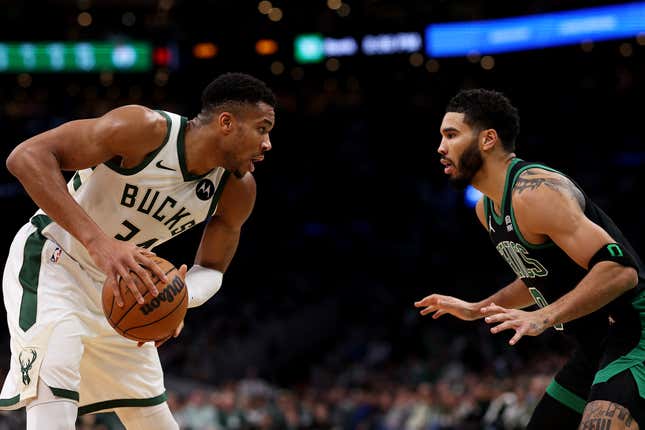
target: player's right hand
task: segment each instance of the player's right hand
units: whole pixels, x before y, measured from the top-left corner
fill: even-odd
[[[414,303],[414,307],[423,308],[420,312],[421,316],[433,313],[432,318],[436,319],[445,314],[450,314],[462,320],[471,321],[482,317],[480,310],[476,308],[475,304],[458,299],[454,297],[436,294],[432,294]]]
[[[107,277],[102,288],[112,288],[118,306],[123,307],[123,301],[119,287],[119,279],[125,283],[139,303],[143,304],[144,300],[135,283],[133,274],[136,274],[144,283],[153,296],[157,297],[158,291],[146,269],[168,284],[168,279],[164,272],[149,257],[154,256],[152,252],[128,242],[124,242],[106,236],[92,240],[87,246],[89,254],[96,264]]]

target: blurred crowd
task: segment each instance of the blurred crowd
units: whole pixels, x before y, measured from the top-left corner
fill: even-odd
[[[333,358],[334,352],[318,362],[306,363],[308,375],[289,384],[273,383],[259,373],[257,368],[249,367],[245,376],[213,384],[199,383],[196,379],[167,377],[166,382],[169,405],[182,430],[519,430],[524,428],[550,380],[565,360],[565,355],[560,353],[535,353],[544,350],[544,343],[529,342],[525,350],[506,349],[499,352],[494,337],[477,344],[476,336],[461,335],[450,338],[435,336],[438,332],[433,330],[434,351],[420,355],[397,355],[386,341],[368,342],[359,359],[352,360],[342,354]],[[77,428],[84,430],[123,430],[114,412],[79,417]],[[21,428],[24,424],[24,411],[0,413],[0,430]],[[494,354],[488,358],[473,352],[473,348],[487,350]],[[335,360],[344,359],[344,366]]]
[[[436,380],[425,380],[429,373],[421,361],[416,361],[416,367],[407,369],[391,369],[382,372],[353,369],[355,382],[348,385],[339,382],[345,378],[353,379],[347,375],[338,375],[337,379],[321,386],[311,383],[285,388],[272,385],[260,378],[251,376],[237,381],[211,387],[203,386],[180,390],[168,389],[168,402],[182,430],[521,430],[525,426],[562,358],[551,356],[529,365],[510,376],[503,377],[492,374],[475,374],[453,364]],[[78,430],[123,430],[115,413],[80,416],[77,426]],[[0,413],[0,430],[24,428],[24,411]],[[421,381],[403,383],[402,376],[410,378],[414,372]],[[364,377],[355,377],[362,372]]]
[[[512,377],[498,378],[491,375],[459,374],[454,372],[433,382],[423,381],[415,385],[394,382],[376,373],[370,373],[370,382],[363,386],[349,387],[338,385],[325,389],[307,386],[284,389],[273,387],[258,380],[244,380],[208,391],[195,391],[186,396],[171,394],[170,404],[182,428],[196,430],[226,430],[249,429],[276,430],[280,429],[297,430],[331,430],[335,429],[360,430],[452,430],[464,429],[513,430],[524,429],[552,374],[520,373]]]
[[[528,363],[511,375],[503,376],[490,372],[479,374],[467,371],[461,363],[450,363],[437,375],[420,359],[409,360],[404,367],[395,367],[378,370],[356,365],[331,379],[325,374],[308,382],[290,387],[277,387],[252,374],[240,380],[211,387],[192,388],[186,391],[170,389],[168,393],[170,407],[182,430],[480,430],[519,430],[525,428],[532,412],[563,358],[553,355]],[[121,429],[113,414],[80,417],[78,428],[86,430],[112,430]]]

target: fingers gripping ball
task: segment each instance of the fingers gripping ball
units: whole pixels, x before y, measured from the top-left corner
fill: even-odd
[[[186,313],[188,299],[185,284],[174,265],[168,261],[156,256],[150,257],[164,272],[169,280],[167,285],[157,277],[148,271],[159,292],[158,297],[153,297],[152,294],[138,276],[132,273],[136,286],[146,302],[139,304],[125,282],[119,282],[119,288],[125,306],[119,307],[115,299],[112,288],[103,288],[102,295],[102,302],[104,314],[112,327],[121,335],[132,340],[144,342],[161,340],[171,336],[184,318]]]

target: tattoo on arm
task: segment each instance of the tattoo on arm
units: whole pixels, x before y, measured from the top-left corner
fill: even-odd
[[[534,190],[543,185],[556,191],[565,193],[574,199],[578,204],[580,208],[584,211],[585,207],[585,200],[581,191],[567,178],[563,176],[545,176],[544,172],[534,169],[528,169],[519,176],[513,188],[513,192],[519,194],[526,190]]]
[[[630,429],[635,423],[632,416],[628,410],[616,403],[605,401],[593,401],[586,408],[580,427],[581,430],[612,429],[612,423],[620,424],[621,428]]]

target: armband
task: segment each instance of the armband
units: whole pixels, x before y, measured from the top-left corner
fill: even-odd
[[[611,243],[602,246],[591,258],[588,264],[588,270],[591,270],[594,265],[602,261],[612,261],[624,266],[633,268],[639,270],[634,258],[627,250],[617,243]]]
[[[201,305],[218,292],[222,284],[223,277],[223,273],[217,270],[204,267],[197,265],[193,265],[188,271],[185,279],[188,296],[188,308],[196,307]]]

